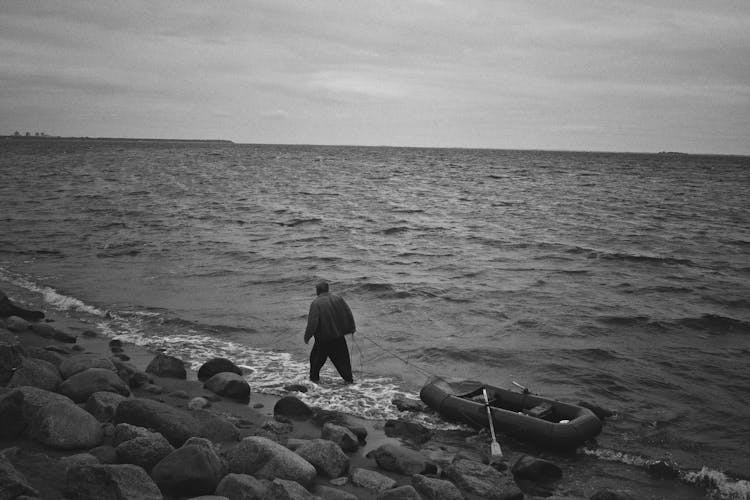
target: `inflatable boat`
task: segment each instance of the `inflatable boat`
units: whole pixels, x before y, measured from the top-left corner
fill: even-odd
[[[554,448],[573,448],[596,436],[601,431],[602,423],[590,409],[540,397],[532,394],[527,390],[520,393],[475,382],[449,383],[441,378],[433,378],[419,391],[422,401],[446,419],[465,423],[474,427],[489,427],[487,411],[482,391],[486,389],[495,430],[513,437],[521,441],[529,441],[545,447]]]

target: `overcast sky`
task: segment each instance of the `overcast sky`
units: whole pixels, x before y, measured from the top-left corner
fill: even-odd
[[[104,1],[0,1],[0,134],[41,131],[54,135],[177,138],[221,138],[241,142],[632,151],[671,151],[750,154],[750,0],[532,1],[372,0]]]

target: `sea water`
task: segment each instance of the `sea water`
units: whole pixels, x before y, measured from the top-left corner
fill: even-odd
[[[306,317],[316,281],[323,279],[352,306],[359,331],[348,341],[357,384],[345,388],[329,362],[319,385],[302,396],[308,403],[375,419],[416,417],[399,413],[390,402],[395,395],[415,396],[430,376],[479,380],[510,389],[514,380],[541,395],[570,402],[586,401],[613,411],[594,447],[582,452],[597,459],[641,465],[664,459],[677,465],[686,481],[711,483],[715,493],[726,498],[748,498],[750,469],[750,196],[750,157],[615,153],[260,145],[217,143],[28,140],[0,141],[0,280],[9,295],[30,305],[74,315],[102,333],[176,355],[196,368],[211,356],[227,357],[253,371],[246,376],[254,390],[281,394],[285,385],[307,382],[309,346],[302,343]],[[418,417],[428,425],[448,426],[437,417]]]

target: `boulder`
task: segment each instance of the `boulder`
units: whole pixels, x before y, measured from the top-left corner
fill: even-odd
[[[72,467],[84,464],[98,464],[100,463],[99,459],[95,456],[89,453],[81,453],[62,457],[59,460],[59,464],[66,470]]]
[[[404,485],[380,492],[377,496],[375,500],[422,500],[420,496],[413,486],[409,485]]]
[[[10,380],[14,372],[22,363],[25,353],[23,348],[17,340],[4,338],[0,342],[0,384],[5,384]]]
[[[274,406],[274,415],[280,415],[294,418],[307,419],[313,415],[312,409],[305,403],[298,398],[293,396],[286,396],[279,399]]]
[[[78,338],[68,333],[57,330],[56,329],[53,335],[53,339],[61,342],[68,343],[76,343]],[[81,350],[79,346],[72,346],[75,351],[77,347]]]
[[[131,464],[120,464],[116,465],[102,464],[81,464],[68,469],[66,476],[66,492],[70,500],[91,500],[95,499],[128,500],[132,499],[147,500],[162,500],[163,496],[154,482],[142,468]]]
[[[397,396],[392,399],[392,404],[400,411],[421,412],[425,412],[428,408],[426,404],[419,400],[408,398],[404,396]]]
[[[274,479],[267,490],[267,500],[316,500],[316,498],[304,487],[297,482],[280,479]]]
[[[8,318],[12,316],[16,316],[24,319],[28,321],[38,321],[44,318],[44,314],[39,311],[28,310],[16,304],[9,299],[6,294],[0,291],[0,317],[4,318]]]
[[[145,371],[161,377],[165,377],[183,379],[187,379],[187,373],[183,361],[175,357],[161,353],[156,355],[154,359],[150,362]]]
[[[62,361],[59,368],[63,378],[66,379],[82,371],[93,368],[105,369],[114,372],[115,367],[112,361],[107,357],[102,356],[98,354],[86,353],[72,355]]]
[[[30,324],[27,320],[17,316],[9,316],[6,320],[6,328],[12,332],[24,332],[30,329]]]
[[[72,400],[64,395],[29,386],[25,386],[15,389],[23,394],[23,417],[28,423],[32,419],[39,409],[54,403],[59,403],[74,404]]]
[[[246,403],[250,400],[251,389],[248,383],[242,376],[235,373],[227,372],[222,372],[213,376],[205,382],[203,387],[219,395]]]
[[[101,424],[91,415],[81,408],[71,403],[57,402],[45,406],[39,409],[31,420],[29,426],[29,435],[35,440],[49,447],[66,450],[86,448],[92,448],[101,444],[104,436]]]
[[[511,475],[502,473],[491,466],[475,461],[459,458],[446,467],[443,472],[445,477],[454,483],[459,489],[484,498],[496,500],[504,500],[521,499],[525,496],[515,483]]]
[[[304,443],[295,450],[298,455],[313,465],[319,474],[331,478],[336,478],[345,475],[348,471],[350,460],[337,444],[331,441],[322,439],[314,439]]]
[[[34,323],[30,325],[31,331],[40,336],[46,338],[51,338],[56,334],[56,330],[53,326],[48,323]]]
[[[225,418],[214,414],[208,411],[200,410],[195,410],[190,412],[198,423],[199,427],[198,435],[202,437],[206,438],[215,443],[236,442],[240,440],[240,431],[234,424]]]
[[[160,433],[174,446],[179,447],[192,436],[198,435],[200,428],[195,418],[187,412],[153,400],[141,398],[131,398],[125,400],[118,405],[114,419],[114,423],[127,423],[138,426],[152,429]]]
[[[267,438],[255,436],[251,436],[244,439],[233,447],[225,451],[224,455],[230,472],[245,474],[250,474],[260,479],[272,479],[276,478],[292,480],[306,486],[311,484],[317,474],[314,466],[294,452]]]
[[[414,422],[410,422],[390,419],[386,421],[384,428],[385,436],[392,437],[401,438],[416,444],[422,444],[430,440],[434,432],[421,424]]]
[[[219,373],[226,372],[234,373],[238,375],[242,375],[242,370],[231,361],[225,358],[213,358],[203,364],[199,369],[197,375],[198,380],[205,381]]]
[[[133,365],[117,358],[110,358],[115,367],[115,370],[119,377],[131,388],[136,388],[141,387],[151,381],[150,377],[144,372],[140,371]]]
[[[163,493],[175,496],[191,496],[213,494],[224,474],[224,467],[222,461],[213,449],[211,445],[188,443],[169,454],[154,466],[151,475]]]
[[[8,383],[9,387],[27,386],[31,386],[50,391],[55,391],[62,381],[58,368],[49,362],[40,359],[30,358],[24,358],[20,366],[16,369]]]
[[[35,498],[39,497],[39,493],[31,486],[27,480],[13,465],[3,454],[0,454],[0,499],[5,500],[15,499],[21,496],[25,495],[29,497]]]
[[[199,410],[207,408],[211,406],[211,402],[206,399],[202,397],[195,397],[190,400],[187,405],[188,409],[193,410]]]
[[[23,413],[24,398],[23,393],[19,390],[15,390],[8,393],[0,395],[0,439],[17,437],[23,432],[26,427],[27,423]]]
[[[329,440],[337,444],[344,452],[352,452],[357,450],[359,446],[359,439],[348,429],[339,425],[331,423],[327,423],[322,427],[321,438]]]
[[[511,471],[516,478],[520,478],[538,482],[551,482],[562,478],[562,470],[555,464],[549,461],[537,458],[527,455],[522,455],[512,467]]]
[[[42,348],[34,346],[25,346],[26,356],[31,358],[44,360],[58,368],[59,372],[59,367],[63,360],[63,358],[58,354]]]
[[[113,418],[118,405],[124,400],[127,399],[123,395],[112,392],[101,391],[92,393],[86,402],[85,409],[101,422],[111,422]]]
[[[85,403],[91,395],[97,392],[112,392],[126,396],[130,396],[130,390],[123,380],[114,372],[110,370],[101,368],[90,368],[75,374],[68,378],[60,385],[59,390],[60,393],[67,396],[77,403]]]
[[[438,468],[433,464],[429,463],[425,457],[419,452],[400,446],[393,444],[384,444],[368,453],[365,457],[374,459],[377,463],[379,468],[404,475],[409,476],[416,474],[435,474]]]
[[[98,459],[99,463],[106,464],[116,464],[118,459],[116,451],[114,447],[107,445],[102,445],[97,447],[96,447],[89,450],[88,453],[94,456]]]
[[[148,472],[152,470],[154,466],[170,454],[176,450],[161,434],[155,433],[149,433],[149,435],[137,437],[122,442],[116,446],[115,450],[118,463],[126,463],[140,466]]]
[[[120,423],[114,426],[112,440],[113,446],[117,446],[120,444],[133,439],[143,437],[162,436],[159,432],[154,432],[146,428],[125,423]]]
[[[360,468],[355,468],[350,474],[352,482],[356,485],[367,489],[379,492],[387,490],[395,487],[397,483],[396,481],[376,471]]]
[[[463,496],[459,489],[451,482],[446,480],[428,477],[420,474],[412,475],[412,484],[424,500],[463,500]]]
[[[220,482],[215,490],[215,494],[224,496],[232,500],[265,500],[267,497],[267,491],[270,485],[270,480],[260,480],[251,475],[230,473],[225,476]]]

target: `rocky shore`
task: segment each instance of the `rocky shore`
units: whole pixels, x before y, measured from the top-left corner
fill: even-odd
[[[552,461],[517,452],[490,466],[488,454],[490,442],[486,432],[458,431],[434,431],[408,421],[366,422],[348,415],[309,407],[294,395],[303,387],[289,387],[288,396],[276,397],[255,393],[243,378],[241,369],[228,359],[208,359],[196,374],[189,371],[179,359],[107,338],[87,326],[25,309],[0,296],[0,500],[11,499],[244,499],[454,499],[589,498],[595,500],[637,498],[633,493],[602,488],[588,495],[585,488],[562,490],[555,485],[564,471]],[[420,402],[398,401],[405,410],[420,411]]]

